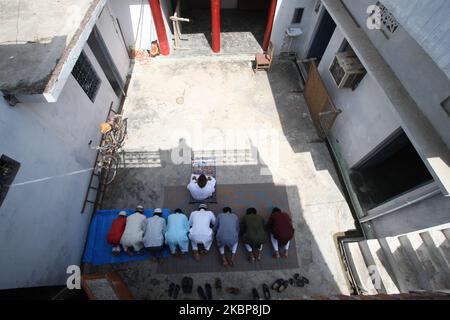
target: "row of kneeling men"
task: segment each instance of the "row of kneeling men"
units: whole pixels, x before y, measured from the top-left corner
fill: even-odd
[[[222,213],[216,216],[205,204],[201,204],[198,210],[191,213],[189,219],[180,209],[176,209],[167,219],[163,218],[161,209],[155,209],[153,217],[147,218],[144,214],[144,209],[141,205],[136,208],[135,212],[127,217],[127,213],[122,211],[112,224],[107,236],[108,243],[113,246],[113,255],[119,255],[122,247],[129,255],[144,254],[145,250],[149,251],[153,259],[160,261],[165,245],[168,246],[172,255],[181,256],[186,254],[189,250],[189,241],[191,244],[194,258],[198,261],[210,251],[215,235],[223,266],[233,266],[235,262],[235,256],[238,246],[240,236],[249,255],[249,260],[253,262],[261,260],[262,247],[270,238],[273,250],[273,257],[276,259],[288,257],[289,246],[294,235],[294,229],[289,214],[276,207],[272,211],[267,223],[255,208],[249,208],[241,222],[230,207],[225,207]],[[226,246],[231,254],[227,257],[225,250]]]

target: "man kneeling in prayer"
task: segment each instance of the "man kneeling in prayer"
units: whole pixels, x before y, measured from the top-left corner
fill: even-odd
[[[205,204],[201,204],[198,211],[195,211],[191,213],[189,220],[190,228],[191,226],[189,237],[190,238],[193,250],[193,255],[196,261],[200,261],[201,260],[198,248],[198,244],[203,244],[204,248],[201,252],[202,256],[208,253],[211,247],[213,240],[213,233],[212,226],[214,226],[216,219],[213,212],[207,210],[207,206]]]

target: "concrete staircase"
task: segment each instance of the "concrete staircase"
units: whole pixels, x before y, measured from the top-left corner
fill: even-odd
[[[411,233],[395,237],[358,241],[345,240],[342,244],[347,265],[353,281],[360,293],[366,295],[389,294],[387,295],[416,292],[450,292],[450,228],[446,227],[425,231]]]

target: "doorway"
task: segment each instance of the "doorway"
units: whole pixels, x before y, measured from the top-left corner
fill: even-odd
[[[87,42],[94,55],[96,59],[100,65],[104,73],[116,95],[120,98],[124,93],[124,83],[109,51],[104,40],[99,31],[97,26],[94,26],[93,30],[89,37]]]
[[[368,211],[410,192],[433,182],[432,176],[404,131],[401,129],[396,132],[367,158],[358,165],[350,170],[350,178],[361,205],[364,210]]]
[[[221,52],[230,54],[251,53],[253,54],[262,51],[262,47],[266,25],[270,0],[222,0],[220,16],[221,24]],[[190,22],[182,23],[181,28],[182,38],[181,43],[181,47],[174,54],[189,54],[196,53],[207,54],[211,53],[212,41],[211,0],[177,0],[180,1],[180,12],[177,14],[181,17],[190,19]],[[174,8],[176,8],[177,1],[173,1]]]
[[[307,54],[307,59],[313,58],[317,58],[317,65],[320,63],[327,48],[333,34],[337,26],[333,19],[325,8],[323,8],[321,15],[320,21],[317,26],[314,37]]]

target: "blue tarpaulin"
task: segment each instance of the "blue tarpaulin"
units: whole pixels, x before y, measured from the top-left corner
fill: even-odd
[[[147,251],[144,255],[136,255],[131,257],[122,251],[121,255],[117,257],[112,256],[112,246],[106,242],[106,238],[113,221],[118,215],[119,211],[126,211],[128,215],[134,213],[134,209],[127,209],[125,210],[100,210],[95,213],[90,226],[85,250],[83,258],[83,262],[95,265],[99,265],[120,263],[145,260],[150,259],[150,255]],[[154,209],[146,209],[145,212],[146,217],[152,217]],[[163,209],[163,216],[166,220],[170,213],[170,209]],[[166,249],[164,252],[164,256],[168,256],[170,252]]]

